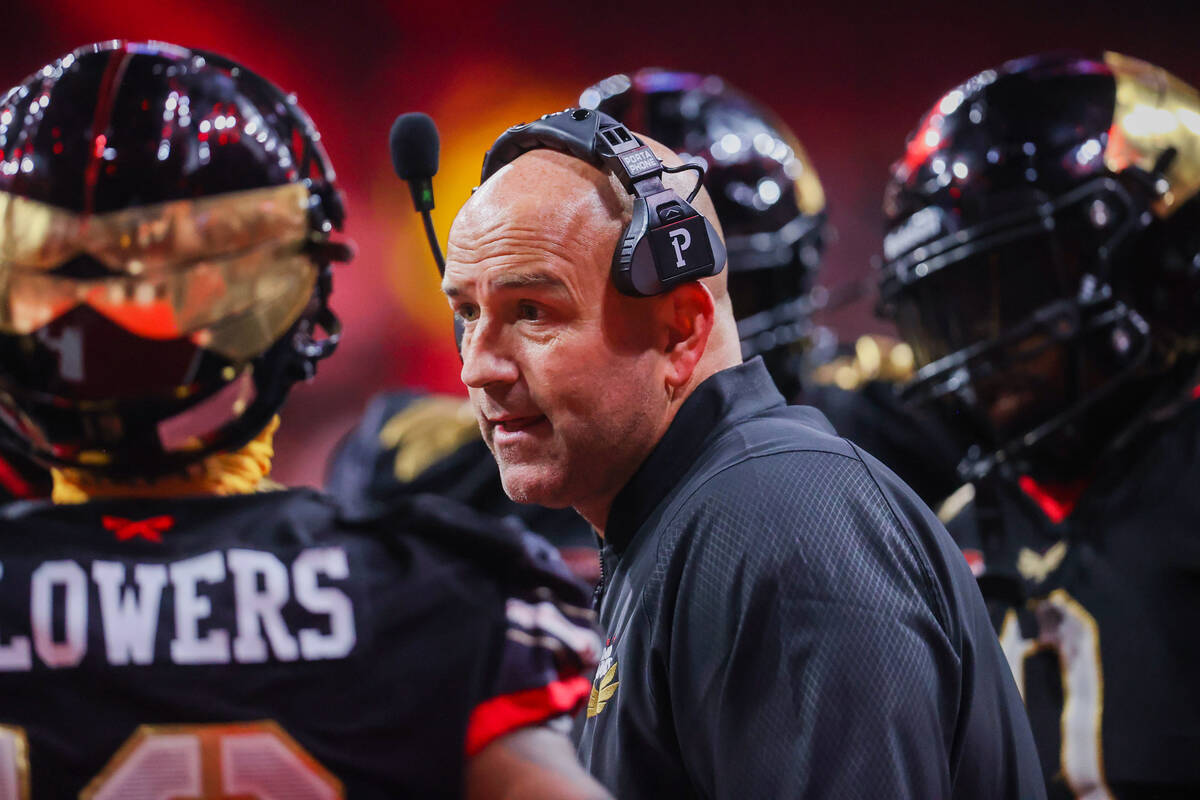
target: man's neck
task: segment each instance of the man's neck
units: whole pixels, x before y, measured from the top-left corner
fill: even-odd
[[[633,479],[641,467],[654,451],[673,423],[681,407],[700,384],[713,374],[714,370],[706,370],[701,378],[699,371],[695,374],[693,380],[679,389],[668,399],[657,432],[652,438],[652,443],[645,450],[629,472],[626,478],[615,490],[576,503],[572,506],[593,528],[600,538],[604,538],[608,519],[616,498]]]
[[[611,499],[606,503],[589,504],[585,503],[574,506],[575,511],[589,523],[600,538],[604,538],[607,519],[612,503]]]

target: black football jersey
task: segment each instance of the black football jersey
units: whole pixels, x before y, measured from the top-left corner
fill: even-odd
[[[1142,444],[1090,483],[1067,516],[1026,480],[1025,488],[1005,482],[977,488],[975,500],[947,524],[978,575],[1005,653],[1025,699],[1051,798],[1099,800],[1200,797],[1200,518],[1200,404],[1195,404],[1180,416],[1143,438]]]
[[[331,459],[325,489],[346,503],[356,507],[385,504],[416,492],[428,492],[448,497],[490,515],[519,517],[527,527],[561,548],[570,565],[581,575],[597,572],[596,537],[590,525],[571,509],[551,509],[536,505],[515,503],[507,497],[501,484],[498,467],[482,438],[470,408],[459,398],[403,392],[383,393],[373,398],[357,427],[344,439]]]
[[[107,501],[60,507],[41,502],[10,503],[0,514],[0,798],[240,798],[455,797],[461,793],[465,759],[505,732],[570,715],[586,697],[599,644],[589,624],[587,591],[574,583],[550,544],[443,499],[419,495],[393,507],[387,518],[351,516],[318,492],[295,490],[245,496]]]

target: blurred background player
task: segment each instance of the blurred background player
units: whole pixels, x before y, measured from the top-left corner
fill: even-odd
[[[351,508],[384,508],[415,494],[430,493],[445,496],[495,517],[514,517],[555,544],[566,563],[579,578],[593,584],[600,576],[594,531],[572,508],[554,509],[512,502],[504,492],[496,463],[480,434],[478,425],[465,398],[400,390],[373,396],[361,420],[334,451],[327,473],[326,490]]]
[[[1200,330],[1200,94],[1153,64],[1110,53],[1098,60],[1068,55],[1033,56],[980,73],[943,96],[924,117],[892,172],[885,199],[887,226],[881,282],[883,305],[915,352],[917,371],[906,396],[939,415],[967,450],[963,471],[975,481],[947,525],[973,564],[1028,708],[1051,798],[1171,798],[1200,796],[1200,648],[1194,631],[1200,610],[1200,403],[1196,402]]]
[[[911,372],[911,352],[881,337],[864,337],[856,343],[853,357],[839,356],[834,333],[815,324],[812,315],[825,304],[825,291],[815,280],[828,235],[824,192],[816,171],[792,131],[771,112],[713,75],[646,69],[632,75],[614,75],[583,91],[579,105],[602,110],[689,158],[702,159],[708,170],[704,179],[728,238],[729,287],[745,359],[761,356],[781,392],[792,401],[818,405],[839,431],[888,464],[929,503],[935,506],[961,484],[954,469],[958,459],[935,421],[903,407],[895,397],[895,382]],[[495,464],[481,438],[469,408],[460,399],[394,391],[374,397],[358,427],[345,439],[330,464],[327,489],[354,504],[381,502],[423,491],[446,495],[493,514],[512,514],[562,548],[565,559],[586,579],[598,578],[592,530],[575,512],[514,503],[504,494]]]
[[[113,41],[80,49],[46,66],[7,93],[0,104],[0,428],[9,443],[53,467],[53,502],[9,504],[0,515],[0,796],[111,798],[153,796],[421,797],[496,796],[516,788],[549,798],[603,795],[578,767],[567,739],[550,726],[586,699],[598,643],[582,607],[588,601],[547,544],[442,499],[393,505],[388,518],[351,517],[319,493],[268,485],[277,412],[293,382],[308,378],[337,344],[340,326],[329,306],[333,261],[347,259],[348,248],[330,237],[343,224],[341,201],[315,129],[296,101],[242,66],[215,55],[162,44]]]
[[[826,415],[839,434],[854,441],[889,466],[933,508],[961,484],[955,469],[959,456],[935,419],[906,407],[897,400],[896,384],[911,373],[911,350],[882,336],[862,336],[851,349],[839,346],[834,332],[815,323],[813,315],[827,306],[855,299],[857,287],[845,287],[832,297],[816,280],[822,255],[832,236],[826,221],[826,196],[815,169],[793,131],[773,112],[713,75],[644,68],[631,76],[615,74],[583,92],[580,105],[599,108],[680,153],[683,160],[700,160],[707,168],[704,180],[727,237],[730,291],[744,359],[761,356],[779,390],[790,402],[814,405]]]

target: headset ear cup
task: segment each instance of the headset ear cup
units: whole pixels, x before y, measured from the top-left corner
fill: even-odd
[[[646,201],[638,197],[634,202],[632,219],[622,232],[612,262],[612,278],[617,289],[623,294],[636,297],[650,296],[657,293],[658,279],[652,253],[646,259],[649,249],[644,236],[648,230],[649,216]]]
[[[636,297],[646,297],[661,294],[679,281],[677,277],[671,275],[673,270],[664,268],[658,261],[663,255],[655,252],[651,242],[654,234],[649,232],[649,213],[646,200],[639,198],[635,201],[633,219],[623,232],[613,259],[612,274],[615,286],[624,294]],[[726,249],[723,241],[710,221],[702,216],[704,224],[704,235],[712,255],[712,266],[707,271],[687,273],[683,280],[696,280],[719,274],[724,267],[727,257]],[[698,239],[700,235],[698,228],[693,227],[693,239]]]
[[[727,259],[727,251],[724,241],[716,230],[714,226],[706,216],[704,219],[713,256],[713,267],[709,275],[710,276],[719,274],[724,269]]]
[[[635,296],[646,297],[662,294],[666,289],[660,280],[658,267],[655,254],[648,237],[642,236],[635,242],[631,264],[629,272]]]

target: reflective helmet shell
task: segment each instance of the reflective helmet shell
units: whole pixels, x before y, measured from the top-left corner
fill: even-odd
[[[1064,479],[1077,477],[1105,450],[1122,441],[1131,423],[1178,391],[1194,369],[1200,305],[1196,194],[1200,187],[1200,94],[1154,65],[1110,53],[1100,60],[1055,53],[1021,59],[981,73],[945,94],[923,117],[902,158],[893,165],[884,200],[886,231],[880,283],[881,307],[913,347],[919,372],[906,391],[913,399],[934,404],[974,448],[967,472],[982,475],[1001,462],[1020,462],[1017,469]]]
[[[338,325],[328,308],[329,260],[345,256],[328,238],[343,222],[341,202],[316,129],[291,97],[240,65],[219,56],[165,44],[112,41],[77,49],[33,74],[0,99],[0,434],[45,463],[82,467],[109,473],[143,475],[171,469],[250,440],[278,409],[292,383],[311,374],[316,362],[336,346]]]

